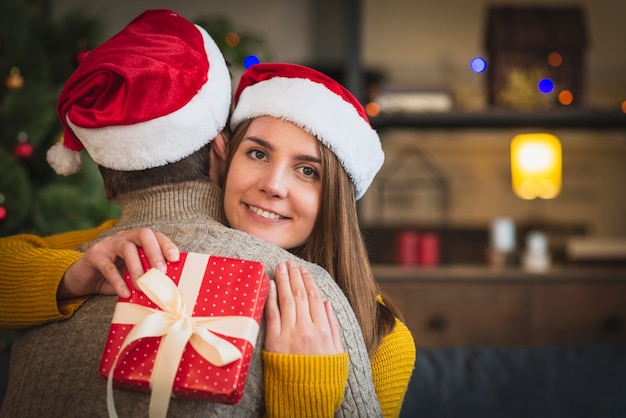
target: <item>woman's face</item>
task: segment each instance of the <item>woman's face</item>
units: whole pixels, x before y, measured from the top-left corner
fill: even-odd
[[[230,226],[287,249],[302,245],[310,236],[319,210],[321,187],[321,165],[319,144],[316,137],[296,125],[268,116],[255,118],[251,123],[232,159],[226,181],[224,203],[226,216]]]

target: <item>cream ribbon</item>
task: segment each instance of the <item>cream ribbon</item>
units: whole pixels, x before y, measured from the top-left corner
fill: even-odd
[[[138,279],[137,285],[161,310],[126,302],[118,302],[111,323],[135,325],[122,344],[109,373],[107,384],[107,405],[110,417],[117,417],[113,397],[113,372],[120,356],[129,344],[141,338],[150,337],[163,337],[157,352],[150,380],[151,395],[149,413],[151,418],[166,416],[178,366],[187,342],[206,360],[218,366],[223,366],[241,358],[242,354],[238,348],[213,332],[245,340],[254,346],[260,325],[252,318],[243,316],[214,316],[210,317],[192,316],[193,307],[202,283],[209,256],[196,253],[188,253],[177,287],[169,277],[157,269],[151,269]]]

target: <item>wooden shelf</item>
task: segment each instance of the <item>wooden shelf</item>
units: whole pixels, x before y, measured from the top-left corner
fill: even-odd
[[[518,267],[496,268],[479,265],[455,265],[429,268],[423,267],[406,267],[397,265],[373,264],[372,267],[374,275],[378,281],[387,281],[391,280],[404,281],[440,282],[444,281],[463,282],[473,281],[480,282],[490,282],[497,281],[502,282],[531,281],[544,283],[557,281],[580,282],[610,282],[614,281],[626,283],[626,267],[594,267],[572,266],[554,266],[545,272],[539,273],[528,272]]]
[[[626,114],[622,112],[611,112],[576,109],[566,109],[541,112],[531,112],[496,110],[491,110],[476,112],[437,112],[413,114],[382,115],[370,118],[370,122],[375,129],[379,130],[391,128],[515,128],[521,127],[611,129],[626,128]]]

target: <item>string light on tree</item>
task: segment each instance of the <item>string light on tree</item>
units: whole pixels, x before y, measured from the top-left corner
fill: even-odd
[[[87,228],[101,224],[105,220],[119,217],[119,208],[105,199],[100,173],[95,162],[86,159],[84,168],[78,176],[54,176],[44,154],[54,142],[59,125],[56,109],[57,100],[64,83],[76,68],[78,61],[92,48],[102,42],[102,25],[98,16],[85,10],[51,16],[49,0],[0,0],[0,45],[0,97],[1,101],[0,132],[0,195],[0,237],[23,233],[32,233],[45,236],[64,231]]]
[[[24,81],[23,77],[21,75],[20,69],[15,66],[10,69],[9,74],[6,79],[5,82],[6,87],[10,90],[19,90],[23,87]]]

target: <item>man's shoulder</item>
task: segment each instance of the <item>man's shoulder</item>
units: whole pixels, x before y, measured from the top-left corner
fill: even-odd
[[[241,254],[241,258],[245,257],[273,265],[290,260],[296,261],[299,265],[306,266],[312,273],[319,274],[328,275],[327,271],[318,265],[307,261],[282,248],[256,237],[241,231],[235,230],[228,227],[223,227],[221,233],[223,238],[219,240],[227,247],[231,247],[239,254]]]

